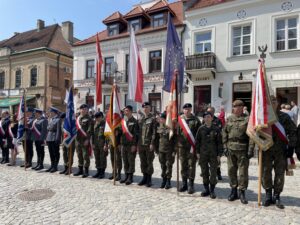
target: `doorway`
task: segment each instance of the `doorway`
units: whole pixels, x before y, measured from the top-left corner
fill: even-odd
[[[203,116],[203,114],[211,104],[211,85],[203,85],[199,86],[194,86],[194,114],[197,116]]]
[[[249,113],[251,110],[252,92],[252,82],[246,82],[244,83],[233,83],[233,101],[237,100],[241,100],[243,101],[245,106],[247,107]]]

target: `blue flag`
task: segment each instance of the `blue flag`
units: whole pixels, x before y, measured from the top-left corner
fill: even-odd
[[[24,96],[22,96],[21,99],[18,110],[17,121],[18,119],[18,126],[17,137],[17,141],[20,142],[23,138],[25,127],[24,121],[25,111],[25,105]]]
[[[182,45],[180,41],[175,27],[171,19],[171,17],[169,13],[168,20],[167,37],[166,54],[165,58],[164,79],[164,85],[163,90],[170,92],[173,74],[174,74],[174,70],[177,69],[178,71],[178,86],[177,84],[178,89],[178,93],[180,93],[183,87],[184,67],[185,62],[183,50]]]
[[[64,131],[64,138],[63,142],[66,147],[69,147],[72,143],[77,135],[76,120],[74,109],[73,92],[71,87],[69,92],[68,95],[67,105],[66,112],[66,118],[65,118],[63,127]]]

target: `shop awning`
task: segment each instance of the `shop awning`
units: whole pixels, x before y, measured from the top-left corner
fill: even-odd
[[[1,99],[0,100],[0,108],[8,108],[9,106],[18,105],[20,102],[21,98],[19,97],[13,97],[7,98],[9,97]],[[27,96],[26,98],[26,102],[27,101],[34,98],[34,96]]]

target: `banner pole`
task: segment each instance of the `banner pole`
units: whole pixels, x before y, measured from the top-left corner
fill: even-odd
[[[24,119],[23,117],[24,123],[24,151],[25,155],[24,159],[25,159],[24,165],[24,169],[26,172],[27,158],[27,140],[26,142],[27,134],[27,130],[26,132],[27,126],[26,111],[27,111],[26,96],[26,89],[24,89],[24,96],[23,94],[24,98]]]
[[[259,171],[258,178],[258,206],[261,206],[261,192],[262,176],[262,150],[259,146],[259,169],[258,173]]]
[[[68,165],[69,163],[68,172],[69,177],[70,179],[71,169],[71,159],[72,155],[71,157],[73,149],[72,148],[72,142],[68,149],[68,154],[69,152],[68,157]]]

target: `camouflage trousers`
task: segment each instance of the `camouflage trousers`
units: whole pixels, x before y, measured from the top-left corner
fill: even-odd
[[[104,151],[104,146],[102,145],[95,145],[94,152],[95,161],[95,165],[97,169],[106,169],[107,165],[107,158],[108,152],[106,151]]]
[[[217,178],[216,180],[217,174],[218,162],[217,158],[217,154],[214,152],[208,151],[210,152],[200,152],[200,156],[199,163],[201,168],[201,172],[203,180],[203,184],[206,185],[210,184],[212,185],[216,185],[217,183]]]
[[[233,189],[237,187],[241,190],[246,190],[248,186],[248,182],[249,178],[248,176],[249,160],[247,157],[247,151],[243,150],[229,150],[229,154],[227,158],[228,170],[228,174],[230,181],[230,185]],[[239,172],[239,178],[237,174],[237,173]]]
[[[90,165],[90,161],[89,150],[89,146],[84,146],[84,144],[78,141],[76,141],[76,149],[78,160],[78,166],[85,166],[83,167],[88,168]]]
[[[182,179],[195,179],[196,165],[197,158],[196,155],[190,152],[191,151],[190,147],[186,148],[187,147],[179,147],[179,153],[181,168],[181,173]]]
[[[161,167],[162,172],[161,173],[161,177],[164,178],[171,179],[172,175],[172,169],[175,159],[175,157],[172,152],[159,152],[159,160]]]
[[[119,148],[119,146],[115,147],[117,148],[116,151],[116,167],[117,171],[115,172],[120,171],[122,170],[122,161],[121,152]],[[115,149],[111,144],[110,149],[110,156],[112,168],[114,171],[114,159]]]
[[[71,167],[73,165],[73,161],[75,149],[75,141],[73,141],[73,142],[70,146],[69,148],[68,148],[64,146],[63,147],[63,156],[64,166],[69,166],[69,163],[70,163]],[[69,161],[69,156],[71,150],[71,156],[70,158],[71,162],[69,162]],[[69,149],[70,148],[72,149]]]
[[[150,147],[148,146],[139,146],[139,150],[140,164],[141,170],[143,174],[145,174],[152,175],[154,171],[153,166],[153,161],[155,157],[154,150],[150,151]]]
[[[262,164],[262,182],[264,189],[270,189],[274,188],[274,192],[279,193],[281,193],[283,190],[285,178],[285,172],[287,164],[286,157],[284,153],[284,149],[276,148],[276,146],[272,146],[268,151],[263,151]],[[274,182],[273,184],[272,177],[272,171],[274,167],[274,169],[275,174],[274,178]]]
[[[135,171],[135,165],[136,151],[134,152],[131,151],[131,146],[122,146],[122,155],[124,167],[124,172],[127,173],[132,173],[132,175]]]

